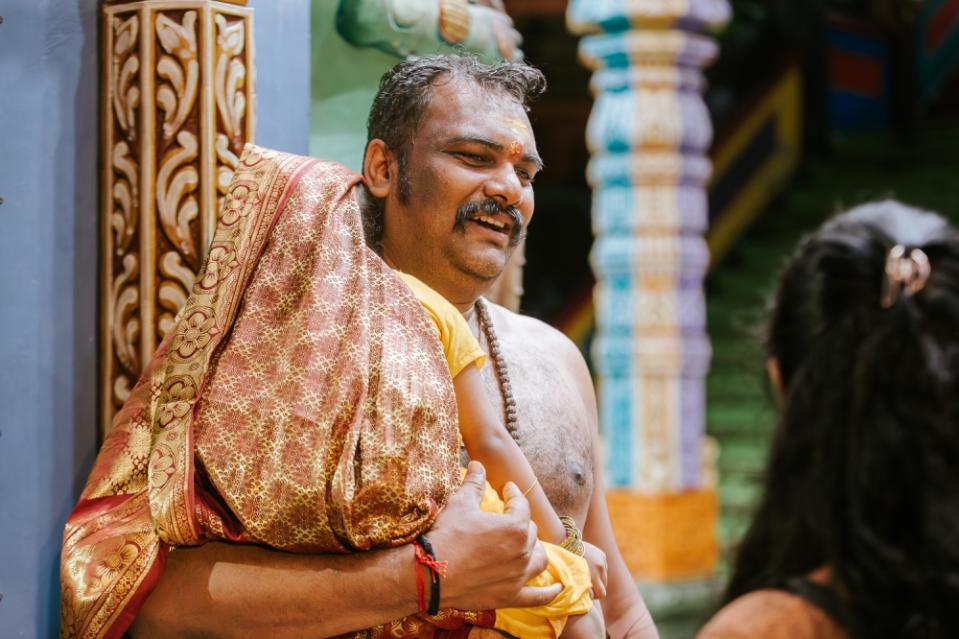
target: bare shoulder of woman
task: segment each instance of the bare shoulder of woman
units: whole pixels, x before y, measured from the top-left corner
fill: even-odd
[[[848,639],[848,635],[820,609],[801,598],[788,592],[771,589],[753,591],[736,599],[720,609],[699,633],[697,639]]]

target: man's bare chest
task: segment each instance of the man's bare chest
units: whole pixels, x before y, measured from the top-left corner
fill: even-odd
[[[503,358],[517,408],[515,438],[530,463],[544,490],[558,514],[572,516],[583,525],[593,485],[592,450],[589,415],[572,377],[548,351],[532,344],[501,338]],[[493,363],[490,357],[482,372],[490,400],[500,415],[504,414],[500,384],[495,375]]]

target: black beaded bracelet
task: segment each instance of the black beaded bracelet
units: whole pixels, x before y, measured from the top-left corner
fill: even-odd
[[[440,578],[441,576],[433,566],[429,566],[431,575],[430,598],[427,613],[432,616],[437,615],[439,611],[440,591]],[[417,541],[426,553],[435,564],[436,558],[432,545],[424,534],[417,536]]]

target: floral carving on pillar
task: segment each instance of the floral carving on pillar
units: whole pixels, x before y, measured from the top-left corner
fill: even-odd
[[[160,251],[157,301],[161,310],[157,324],[158,340],[163,338],[173,325],[173,317],[185,302],[199,264],[199,257],[193,235],[199,210],[196,194],[199,184],[199,145],[196,129],[198,125],[184,126],[189,116],[195,116],[199,78],[196,11],[185,11],[179,19],[173,15],[160,13],[156,19],[156,34],[163,51],[156,64],[156,73],[160,84],[156,93],[158,108],[163,112],[162,135],[157,146],[159,171],[156,180],[156,203],[162,236],[158,238],[157,247]]]
[[[199,71],[196,25],[197,11],[185,11],[181,22],[166,14],[159,14],[156,19],[156,36],[165,53],[158,60],[156,70],[159,77],[164,81],[159,87],[156,93],[157,104],[165,113],[163,120],[163,142],[169,141],[183,124],[194,105],[198,89]]]
[[[247,69],[243,56],[246,42],[246,23],[241,20],[228,21],[226,16],[219,14],[216,18],[217,35],[216,40],[215,99],[222,129],[217,134],[215,146],[217,162],[216,179],[218,209],[227,191],[234,172],[238,164],[244,141],[243,124],[247,106],[244,88],[246,83]]]
[[[142,0],[134,2],[105,2],[104,10],[102,127],[104,155],[101,225],[103,230],[102,357],[102,427],[107,430],[116,410],[122,405],[156,347],[172,327],[174,318],[186,299],[209,248],[218,209],[244,144],[253,141],[253,116],[252,11],[240,0],[228,3],[211,0]]]
[[[137,238],[140,209],[139,194],[139,175],[137,126],[140,101],[139,79],[140,63],[137,47],[140,24],[138,14],[113,15],[107,26],[107,38],[111,44],[112,62],[109,75],[111,98],[106,115],[106,126],[115,133],[107,155],[109,159],[106,175],[105,207],[108,211],[106,219],[112,250],[105,256],[110,276],[104,284],[109,307],[112,311],[105,338],[110,346],[111,356],[105,364],[110,373],[110,385],[105,389],[114,405],[126,400],[139,372],[140,364],[139,342],[141,327],[138,311],[140,303],[138,280],[140,269],[139,255],[134,242]]]

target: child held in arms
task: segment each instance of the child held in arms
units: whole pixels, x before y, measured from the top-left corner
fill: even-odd
[[[569,517],[560,517],[552,508],[529,463],[503,421],[497,417],[488,399],[480,370],[487,358],[463,315],[443,296],[413,276],[396,271],[419,300],[435,325],[452,376],[458,412],[460,433],[469,457],[485,465],[489,484],[482,505],[483,510],[503,512],[503,503],[496,493],[501,493],[507,482],[513,482],[529,501],[531,516],[537,525],[540,539],[545,542],[550,561],[548,570],[556,580],[564,583],[564,591],[551,604],[538,608],[497,611],[497,628],[522,637],[562,636],[567,638],[584,639],[602,636],[604,625],[599,606],[590,606],[589,595],[570,598],[571,593],[586,593],[591,578],[593,597],[605,596],[606,564],[604,552],[583,541],[575,522]],[[483,300],[477,300],[476,311],[488,323],[488,311]],[[490,339],[489,347],[495,356],[499,344]],[[504,397],[508,411],[512,411],[512,398]],[[583,558],[589,572],[584,571]],[[538,581],[533,586],[547,583]]]

